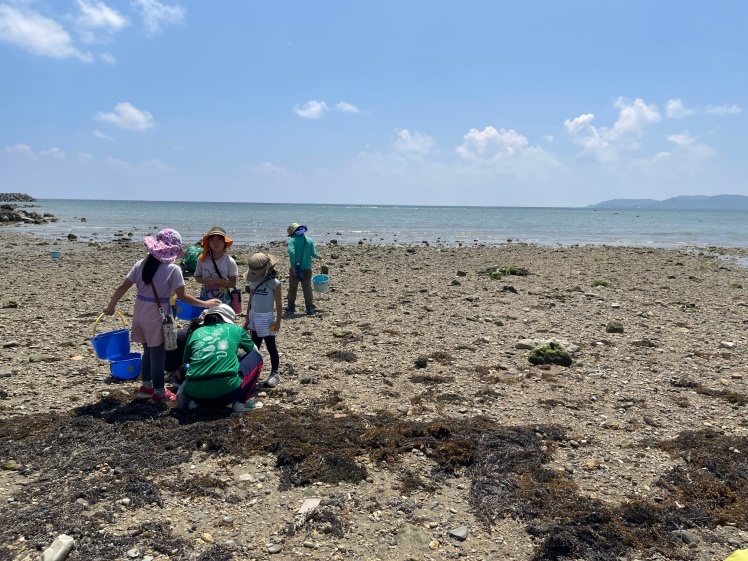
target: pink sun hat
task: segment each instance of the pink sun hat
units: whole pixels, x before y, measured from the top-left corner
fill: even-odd
[[[155,237],[150,235],[144,237],[143,243],[150,254],[163,263],[173,263],[182,252],[182,240],[180,235],[176,230],[166,228],[158,232]]]

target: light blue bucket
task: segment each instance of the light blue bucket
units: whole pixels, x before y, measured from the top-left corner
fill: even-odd
[[[53,259],[57,259],[61,258],[61,252],[58,250],[52,250],[51,252],[51,256]]]
[[[313,276],[312,281],[313,285],[313,289],[317,292],[323,293],[329,291],[329,275],[320,274]]]

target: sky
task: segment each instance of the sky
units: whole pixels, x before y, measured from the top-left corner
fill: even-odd
[[[274,0],[0,0],[0,192],[20,192],[43,198],[269,202],[280,203],[578,207],[616,198],[663,199],[680,195],[748,194],[748,70],[748,3],[743,0],[698,1],[686,0]]]

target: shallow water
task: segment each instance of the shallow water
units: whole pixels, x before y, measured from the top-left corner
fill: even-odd
[[[257,244],[286,239],[286,227],[292,221],[306,224],[313,239],[320,241],[335,239],[342,243],[355,243],[361,240],[376,244],[402,243],[409,244],[426,242],[450,245],[500,244],[510,242],[538,243],[544,245],[616,245],[676,248],[683,247],[744,247],[748,238],[748,211],[680,210],[607,210],[579,208],[460,207],[325,205],[78,200],[40,200],[31,210],[41,213],[49,212],[58,217],[58,222],[40,226],[24,225],[21,229],[46,238],[62,238],[72,233],[83,239],[109,240],[122,235],[139,237],[164,227],[170,227],[179,231],[186,243],[196,241],[214,224],[222,225],[234,240],[243,244]]]

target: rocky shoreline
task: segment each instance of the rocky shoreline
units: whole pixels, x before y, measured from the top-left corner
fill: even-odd
[[[456,248],[321,244],[319,249],[330,272],[331,291],[316,295],[318,315],[285,317],[279,336],[282,383],[274,389],[260,388],[264,408],[248,414],[176,411],[172,406],[135,401],[136,381],[112,381],[107,363],[96,358],[88,340],[99,310],[142,251],[140,243],[49,242],[0,229],[0,249],[8,264],[0,274],[5,291],[0,298],[0,537],[0,558],[33,559],[63,533],[76,540],[68,559],[458,559],[535,559],[720,560],[748,544],[748,419],[745,357],[748,273],[739,260],[719,250],[705,252],[623,247],[550,247],[516,244]],[[569,352],[569,366],[531,362],[531,352],[550,341]],[[231,249],[244,272],[249,254],[262,249],[286,259],[282,243]],[[129,318],[133,294],[128,294],[118,308]],[[98,328],[115,329],[116,321],[107,317]]]
[[[40,214],[32,211],[27,211],[28,205],[8,204],[0,204],[0,226],[15,223],[35,224],[36,225],[52,222],[57,222],[58,220],[53,214],[49,213]],[[36,199],[26,194],[20,193],[0,193],[0,202],[5,203],[27,203],[36,202]]]

